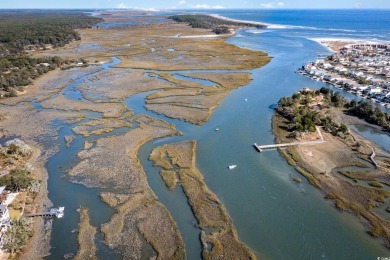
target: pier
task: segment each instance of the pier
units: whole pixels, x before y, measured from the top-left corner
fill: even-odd
[[[301,145],[307,145],[320,144],[326,142],[322,140],[318,140],[319,141],[296,142],[288,143],[281,144],[265,145],[258,145],[255,143],[254,142],[254,147],[260,152],[264,151],[263,150],[281,148],[290,146]]]
[[[259,152],[263,152],[264,150],[281,148],[286,147],[298,145],[312,145],[324,143],[325,141],[319,128],[320,127],[316,127],[317,131],[319,135],[319,140],[311,141],[295,142],[279,144],[263,145],[259,145],[256,143],[253,144],[253,145],[256,149]]]
[[[40,213],[35,213],[24,215],[27,217],[54,217],[54,216],[58,218],[62,218],[64,214],[64,207],[60,207],[58,208],[51,208],[49,211]]]

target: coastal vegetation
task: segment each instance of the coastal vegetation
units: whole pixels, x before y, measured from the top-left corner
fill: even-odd
[[[100,193],[101,199],[116,211],[109,221],[101,226],[101,230],[104,235],[104,240],[106,244],[124,258],[129,259],[139,259],[145,254],[145,250],[149,250],[147,254],[151,257],[157,256],[162,259],[184,259],[185,251],[182,239],[175,222],[166,209],[158,200],[149,187],[143,170],[137,156],[138,150],[141,145],[153,139],[176,134],[175,128],[164,121],[144,115],[133,116],[132,113],[127,113],[127,117],[121,119],[137,126],[121,135],[116,135],[98,138],[92,147],[87,146],[78,155],[80,162],[69,171],[71,180],[85,185],[89,187],[114,188],[113,193]],[[114,166],[108,168],[108,164]]]
[[[224,207],[217,197],[211,192],[205,183],[202,174],[195,166],[196,158],[196,141],[185,141],[178,143],[170,144],[155,148],[149,158],[155,165],[163,168],[160,173],[165,183],[170,186],[169,182],[164,176],[167,171],[172,173],[177,176],[199,225],[201,230],[202,254],[203,259],[216,259],[223,255],[227,259],[257,259],[252,251],[239,241],[236,231],[230,218]]]
[[[348,129],[346,125],[337,123],[330,117],[326,113],[322,113],[322,107],[327,106],[333,106],[338,107],[342,106],[343,100],[341,96],[337,93],[336,94],[327,92],[327,88],[315,91],[309,90],[303,90],[294,94],[290,97],[282,97],[279,101],[276,111],[290,122],[289,123],[286,129],[292,132],[292,136],[296,136],[303,132],[316,132],[316,126],[322,126],[324,130],[335,135],[342,136],[348,134]]]
[[[70,64],[71,61],[63,59],[59,57],[47,57],[33,58],[28,54],[36,50],[41,50],[61,47],[75,40],[80,40],[80,34],[74,30],[80,28],[89,28],[103,19],[88,16],[80,12],[64,11],[5,11],[0,11],[0,97],[5,97],[16,96],[18,91],[23,91],[25,86],[31,84],[34,79],[49,71],[59,67],[63,64]]]
[[[22,189],[26,189],[32,184],[34,179],[31,174],[30,170],[26,169],[26,163],[32,153],[32,148],[25,143],[19,139],[14,139],[5,143],[4,147],[0,146],[0,170],[2,174],[0,178],[0,186],[6,186],[8,190],[14,191],[18,191]]]
[[[212,29],[213,32],[217,34],[226,34],[230,33],[229,27],[245,27],[264,28],[267,26],[258,24],[242,22],[233,21],[212,16],[206,15],[195,14],[193,15],[177,15],[168,17],[168,18],[178,22],[185,23],[189,24],[192,28]]]
[[[23,250],[27,243],[29,238],[32,236],[33,232],[32,227],[32,223],[27,220],[28,219],[22,218],[20,220],[16,220],[12,222],[12,225],[8,228],[3,237],[2,240],[3,246],[2,244],[2,249],[11,254],[11,256],[14,256],[14,254],[19,253]]]
[[[84,149],[77,154],[80,160],[69,172],[69,180],[90,187],[96,187],[107,192],[100,193],[101,199],[116,211],[111,218],[97,230],[104,236],[104,241],[120,258],[184,259],[186,254],[182,237],[174,220],[149,187],[145,173],[138,157],[138,150],[141,145],[155,139],[180,134],[173,126],[161,120],[140,114],[136,116],[126,106],[132,107],[133,103],[124,105],[124,100],[132,95],[153,91],[147,99],[157,107],[159,102],[170,106],[170,111],[178,110],[172,105],[176,105],[180,108],[191,106],[187,115],[203,108],[204,114],[192,122],[207,121],[209,115],[230,90],[248,84],[251,80],[249,70],[266,64],[270,59],[265,53],[240,48],[227,43],[222,39],[195,39],[199,35],[207,34],[209,30],[191,28],[187,25],[173,22],[136,25],[129,28],[114,28],[78,29],[82,40],[54,50],[52,45],[27,47],[21,54],[30,54],[35,58],[59,55],[63,61],[83,59],[97,63],[109,61],[115,55],[121,62],[116,67],[135,68],[148,68],[156,73],[123,69],[103,69],[103,66],[77,67],[71,70],[56,70],[35,81],[28,92],[18,97],[2,101],[0,119],[3,130],[0,134],[20,136],[25,140],[37,143],[37,151],[31,156],[33,167],[37,170],[31,170],[30,176],[40,175],[42,188],[46,188],[47,173],[44,168],[48,156],[65,148],[57,143],[64,141],[58,137],[58,127],[53,127],[53,123],[74,131],[79,141],[91,134],[99,135],[90,140],[86,138]],[[246,251],[245,255],[251,255],[250,250],[239,241],[231,220],[224,222],[229,217],[215,195],[206,192],[208,205],[203,209],[213,209],[212,213],[222,214],[221,221],[208,220],[203,211],[199,213],[204,222],[223,226],[224,230],[219,234],[219,226],[210,234],[209,228],[205,227],[202,239],[213,256],[220,256],[220,249],[238,248],[237,252]],[[43,247],[49,239],[42,239],[43,221],[37,217],[34,221],[34,235],[24,253],[33,259],[48,253]],[[26,213],[43,212],[46,208],[46,191],[42,191],[35,195],[42,200],[26,199]],[[90,247],[92,242],[92,228],[87,230],[81,227],[88,222],[81,211],[81,218],[78,237],[82,236]],[[182,70],[199,69],[199,66],[210,71],[206,73],[198,72],[186,78],[175,73],[163,73],[157,70]],[[189,186],[193,186],[195,195],[204,198],[205,194],[197,194],[197,186],[203,191],[206,187],[191,179],[192,174],[200,176],[197,172],[187,173]],[[74,85],[74,89],[81,92],[82,98],[63,95],[68,89],[69,84],[78,80],[83,82]],[[211,84],[199,84],[190,77],[207,79]],[[16,170],[25,168],[19,156],[14,166]],[[172,184],[180,178],[176,173],[167,177]],[[94,254],[84,251],[80,243],[81,254],[83,258]],[[192,39],[166,37],[187,34]],[[224,73],[212,73],[218,69],[232,70]],[[73,137],[69,135],[64,138],[69,145]],[[67,192],[67,199],[75,198],[75,194]],[[12,152],[6,156],[13,157],[20,152]],[[39,111],[30,102],[41,105]],[[213,250],[209,247],[211,242],[215,246]],[[236,69],[246,71],[237,74]],[[100,113],[88,113],[93,110]],[[75,152],[72,147],[68,152]],[[46,64],[38,64],[46,68]],[[195,200],[194,204],[201,205]]]
[[[80,220],[77,240],[78,240],[79,245],[79,249],[74,259],[79,260],[83,260],[87,259],[91,260],[93,259],[97,259],[96,254],[96,248],[95,244],[94,239],[96,232],[96,228],[92,226],[91,227],[88,210],[87,208],[81,208],[77,210],[80,214]]]
[[[162,170],[161,169],[160,174],[169,190],[173,190],[176,186],[177,183],[176,172],[172,171]]]
[[[165,81],[171,85],[169,89],[157,92],[147,96],[146,101],[146,109],[163,114],[171,118],[175,118],[195,124],[202,124],[208,120],[213,110],[231,90],[248,84],[251,80],[249,73],[187,73],[183,75],[186,77],[206,80],[215,85],[211,86],[188,80],[175,79],[174,74],[166,73],[152,74]]]
[[[74,40],[80,40],[80,34],[74,30],[80,28],[87,28],[92,26],[99,22],[103,21],[103,19],[85,15],[81,12],[71,11],[9,11],[5,10],[0,12],[0,56],[5,57],[12,54],[19,54],[27,50],[32,50],[38,48],[46,48],[48,44],[53,47],[61,47]]]
[[[16,96],[18,91],[23,91],[25,86],[31,84],[33,80],[41,75],[46,73],[59,67],[63,64],[70,64],[70,61],[65,61],[58,57],[52,57],[32,58],[28,56],[24,55],[14,55],[16,54],[1,58],[0,59],[0,92],[1,97],[7,97]]]
[[[367,233],[374,237],[382,237],[386,241],[386,245],[390,247],[390,226],[386,220],[372,211],[374,207],[383,207],[388,200],[390,195],[385,186],[388,181],[390,154],[371,143],[367,140],[349,131],[345,123],[356,122],[358,116],[371,124],[376,124],[386,129],[388,122],[388,115],[377,109],[370,104],[365,102],[348,101],[339,94],[328,89],[323,88],[315,91],[304,89],[294,94],[290,97],[284,97],[279,102],[272,121],[276,142],[293,142],[318,139],[314,133],[315,126],[322,126],[324,142],[309,146],[303,145],[291,146],[286,149],[279,149],[280,154],[299,173],[306,178],[309,183],[324,192],[326,199],[333,200],[335,206],[338,210],[352,212],[360,216],[370,224]]]
[[[349,101],[342,97],[339,93],[323,87],[319,90],[314,91],[305,89],[299,92],[295,93],[290,97],[282,97],[279,101],[276,110],[279,114],[289,121],[287,129],[292,132],[292,137],[304,131],[312,132],[316,131],[315,125],[322,126],[323,130],[337,136],[345,136],[348,132],[348,127],[343,123],[335,122],[325,111],[331,107],[343,109],[345,113],[357,116],[368,122],[382,127],[385,129],[390,129],[390,119],[389,115],[370,103],[365,101],[358,101],[353,100]]]
[[[362,100],[357,102],[353,100],[346,104],[347,112],[358,117],[363,119],[369,123],[380,126],[388,130],[390,130],[390,115],[387,113],[382,111],[379,107],[372,105],[372,103],[365,101]]]
[[[13,191],[20,191],[21,189],[25,189],[29,187],[32,183],[33,179],[30,172],[28,170],[24,169],[13,169],[7,175],[3,176],[0,177],[0,186],[7,186],[7,188]]]

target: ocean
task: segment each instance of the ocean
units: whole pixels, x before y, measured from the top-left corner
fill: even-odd
[[[381,240],[371,238],[356,216],[336,210],[332,203],[324,198],[324,194],[312,186],[281,158],[277,151],[268,151],[260,154],[253,149],[252,143],[271,144],[274,140],[271,130],[271,121],[274,106],[281,97],[287,96],[304,87],[318,89],[324,86],[332,88],[324,83],[314,81],[293,72],[303,64],[330,53],[327,48],[309,39],[316,38],[334,38],[390,41],[390,11],[370,10],[206,10],[205,13],[211,13],[233,19],[266,23],[270,25],[266,30],[247,29],[238,31],[237,36],[229,38],[227,42],[238,46],[267,52],[272,58],[271,62],[262,68],[251,71],[253,80],[249,85],[231,91],[214,111],[208,122],[201,126],[197,126],[164,117],[144,109],[144,93],[127,98],[125,104],[137,114],[142,113],[161,118],[175,125],[184,135],[150,141],[141,147],[138,154],[152,189],[177,223],[184,240],[187,252],[187,259],[201,259],[200,231],[194,224],[194,218],[182,190],[168,191],[148,157],[153,148],[168,143],[190,140],[197,140],[197,166],[204,176],[206,183],[223,203],[231,217],[238,233],[239,239],[251,248],[260,259],[373,259],[390,254]],[[62,141],[61,151],[50,159],[46,166],[49,172],[49,197],[55,205],[66,206],[65,219],[53,221],[52,254],[48,259],[60,259],[66,253],[75,253],[77,249],[76,234],[72,231],[77,229],[78,215],[75,211],[80,205],[90,208],[92,225],[97,226],[108,221],[113,212],[98,199],[99,190],[86,188],[80,185],[71,183],[63,176],[65,171],[77,163],[76,153],[81,149],[84,140],[79,135],[71,148],[67,149]],[[101,243],[102,237],[98,234],[98,259],[113,259],[117,258]],[[71,126],[65,125],[60,131],[59,140],[71,132]],[[292,175],[303,179],[302,184],[296,184],[292,179]],[[233,172],[226,168],[235,163],[237,167]],[[341,91],[346,98],[355,98],[351,94]],[[215,128],[221,129],[216,133]]]
[[[211,13],[233,19],[260,22],[268,24],[270,29],[278,29],[278,32],[287,36],[295,36],[309,38],[341,38],[348,39],[350,38],[377,41],[390,41],[390,10],[363,10],[355,9],[353,10],[254,10],[222,10],[220,11],[210,10],[206,13]]]

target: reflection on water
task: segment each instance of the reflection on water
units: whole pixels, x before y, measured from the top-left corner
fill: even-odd
[[[387,133],[381,132],[369,126],[363,125],[350,125],[349,127],[354,131],[358,133],[364,137],[370,140],[379,146],[388,151],[390,151],[390,133]]]

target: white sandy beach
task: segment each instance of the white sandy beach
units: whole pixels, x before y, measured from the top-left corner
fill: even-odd
[[[373,41],[360,39],[346,38],[308,38],[308,40],[314,41],[326,47],[329,51],[333,52],[337,52],[340,48],[353,44],[389,44],[390,42],[382,41]]]

